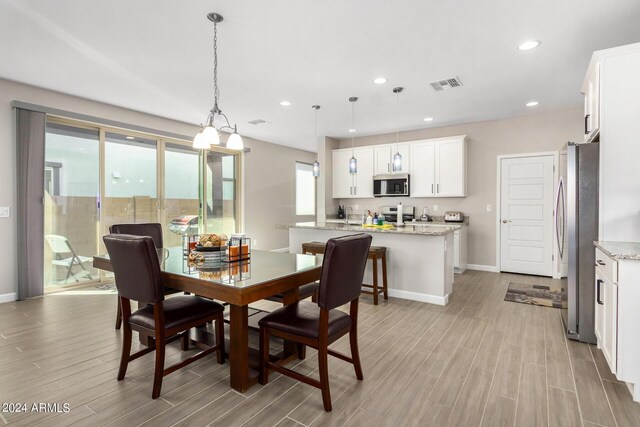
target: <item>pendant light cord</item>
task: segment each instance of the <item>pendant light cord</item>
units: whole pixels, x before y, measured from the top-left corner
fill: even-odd
[[[396,92],[396,144],[398,144],[399,136],[399,95],[400,91]]]
[[[353,128],[352,137],[352,158],[354,155],[354,149],[355,129],[355,101],[352,101],[352,130]]]

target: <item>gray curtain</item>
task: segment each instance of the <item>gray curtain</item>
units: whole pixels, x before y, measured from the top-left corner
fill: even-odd
[[[17,178],[17,248],[18,270],[18,299],[22,299],[42,295],[44,288],[43,278],[44,242],[44,168],[45,146],[45,126],[46,122],[45,113],[16,108]]]

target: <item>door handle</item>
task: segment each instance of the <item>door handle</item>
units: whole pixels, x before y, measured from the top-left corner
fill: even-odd
[[[596,292],[596,299],[598,304],[602,305],[604,304],[601,298],[601,284],[604,282],[600,279],[597,279],[596,283],[597,287]]]
[[[601,260],[596,260],[596,263],[601,266],[605,266],[607,264],[605,263]]]
[[[502,220],[502,224],[503,222],[504,224],[512,222],[511,220]]]

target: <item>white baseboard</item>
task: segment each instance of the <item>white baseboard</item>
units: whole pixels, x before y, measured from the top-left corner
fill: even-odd
[[[423,302],[444,306],[448,303],[449,295],[443,297],[426,294],[419,293],[408,291],[397,290],[393,289],[389,289],[388,292],[389,296],[397,298],[405,299]]]
[[[467,264],[467,268],[471,270],[485,271],[492,272],[499,272],[497,266],[480,265],[474,264]]]
[[[289,252],[289,248],[287,247],[283,247],[285,248],[280,248],[269,250],[272,252],[278,252],[287,253]]]
[[[17,299],[17,294],[15,293],[9,293],[5,294],[0,294],[0,303],[10,302],[18,300]]]

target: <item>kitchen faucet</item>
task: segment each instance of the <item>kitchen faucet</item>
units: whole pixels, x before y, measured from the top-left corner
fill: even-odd
[[[353,214],[353,208],[352,206],[348,206],[346,210],[345,219],[345,224],[348,224],[349,222],[349,212],[351,211]]]

